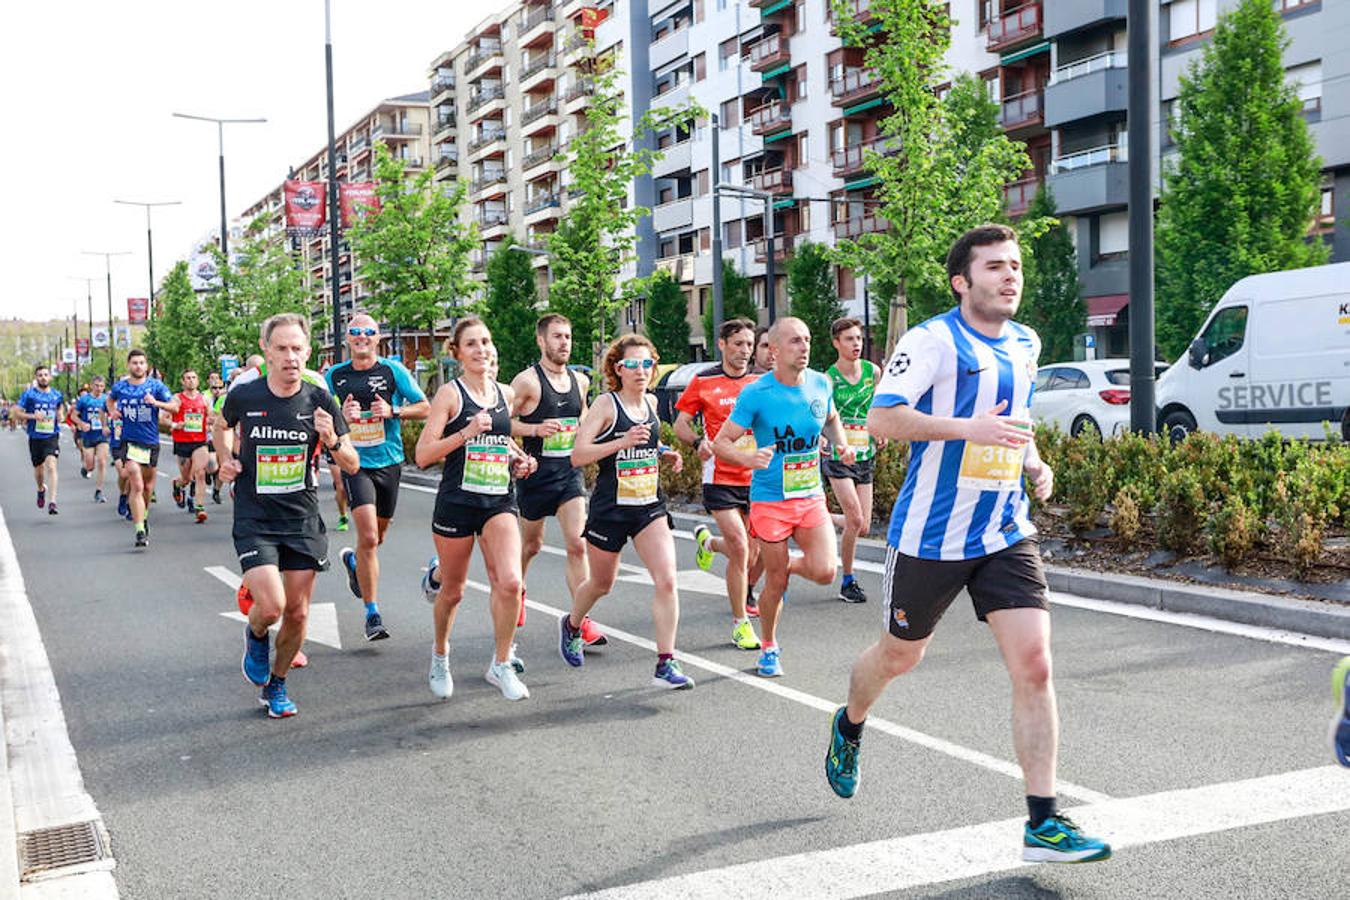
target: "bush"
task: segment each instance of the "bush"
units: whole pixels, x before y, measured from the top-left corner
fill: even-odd
[[[1128,547],[1134,545],[1138,539],[1142,528],[1142,520],[1139,505],[1131,488],[1122,488],[1117,492],[1109,521],[1110,528],[1119,539]]]
[[[670,466],[663,464],[660,469],[660,482],[663,490],[668,498],[688,502],[696,502],[701,500],[702,464],[694,448],[678,440],[671,425],[662,423],[660,438],[661,442],[679,452],[683,460],[683,468],[677,475]]]
[[[1068,506],[1068,525],[1076,533],[1088,531],[1096,527],[1113,493],[1114,475],[1107,467],[1105,445],[1096,432],[1085,428],[1079,435],[1067,439],[1061,444],[1062,454],[1059,469],[1055,469],[1055,481],[1061,502]]]
[[[400,420],[400,430],[403,446],[405,459],[409,464],[414,464],[415,456],[415,447],[425,426],[425,420]]]
[[[1157,517],[1156,530],[1159,545],[1182,555],[1190,554],[1197,546],[1207,505],[1200,479],[1191,468],[1177,468],[1166,473],[1161,481],[1156,512]]]
[[[1231,494],[1210,516],[1204,528],[1209,548],[1229,569],[1233,569],[1246,560],[1252,552],[1258,536],[1259,524],[1253,510],[1236,494]]]

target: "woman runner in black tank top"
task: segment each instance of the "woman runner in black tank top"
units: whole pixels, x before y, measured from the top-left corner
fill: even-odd
[[[537,464],[510,440],[511,388],[497,384],[490,375],[494,349],[488,329],[480,320],[470,317],[457,322],[448,347],[464,369],[461,378],[440,388],[433,399],[427,423],[415,449],[415,462],[423,468],[445,460],[432,523],[437,555],[429,565],[428,582],[435,585],[441,573],[447,574],[437,591],[434,609],[434,644],[428,684],[435,695],[446,700],[454,690],[448,663],[448,639],[464,590],[470,556],[477,538],[488,574],[496,653],[486,673],[487,681],[500,688],[505,698],[518,701],[530,695],[517,675],[525,668],[516,656],[513,640],[521,586],[519,534],[511,479],[529,477]]]
[[[560,618],[560,640],[563,659],[575,668],[585,664],[581,624],[599,598],[613,589],[623,545],[631,539],[654,584],[653,611],[658,660],[651,684],[670,689],[686,689],[694,687],[674,657],[679,612],[674,544],[670,520],[659,486],[659,461],[666,459],[677,473],[683,468],[680,454],[659,445],[659,421],[647,389],[655,374],[656,350],[648,339],[639,335],[625,335],[609,346],[604,358],[603,372],[611,392],[590,407],[580,426],[572,457],[575,467],[598,462],[599,472],[585,529],[588,546],[589,576],[574,591],[571,613]]]

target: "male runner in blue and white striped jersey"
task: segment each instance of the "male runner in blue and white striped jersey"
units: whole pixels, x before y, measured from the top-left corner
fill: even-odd
[[[865,716],[890,681],[918,665],[940,617],[963,588],[969,592],[978,618],[989,625],[1013,681],[1013,743],[1024,777],[1029,818],[1024,829],[1024,861],[1085,862],[1109,858],[1109,844],[1086,835],[1056,808],[1055,783],[1059,724],[1052,681],[1047,586],[1030,518],[1024,476],[1039,500],[1049,499],[1054,475],[1037,453],[1029,413],[1040,343],[1033,330],[1011,321],[1021,302],[1023,279],[1017,234],[1004,225],[987,225],[971,230],[956,241],[947,258],[947,272],[957,307],[910,330],[896,345],[877,388],[866,425],[873,437],[910,441],[910,460],[903,488],[893,510],[882,589],[889,603],[885,631],[852,667],[848,705],[836,711],[826,758],[826,778],[839,796],[851,797],[857,790],[859,741]]]

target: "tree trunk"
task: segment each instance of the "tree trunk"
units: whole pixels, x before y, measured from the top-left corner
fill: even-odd
[[[889,359],[895,345],[907,330],[907,297],[903,278],[897,289],[896,295],[891,301],[888,314],[887,334],[885,348],[885,357]]]

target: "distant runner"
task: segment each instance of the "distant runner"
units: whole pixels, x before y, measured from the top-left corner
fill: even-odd
[[[81,396],[76,405],[75,417],[82,436],[83,456],[83,468],[95,475],[94,503],[106,503],[103,491],[109,456],[109,434],[105,427],[108,421],[106,408],[105,383],[102,376],[96,376],[92,379],[90,392]]]
[[[64,398],[60,391],[51,386],[51,372],[47,364],[38,364],[34,370],[34,383],[22,393],[11,415],[26,422],[30,455],[36,486],[36,505],[40,510],[45,506],[49,515],[57,515],[57,461],[60,451],[59,423],[64,415]]]
[[[877,445],[867,430],[866,421],[879,372],[871,361],[861,359],[863,344],[862,323],[856,318],[837,319],[831,326],[832,341],[838,358],[825,372],[832,385],[834,404],[842,422],[846,436],[855,453],[855,462],[849,466],[840,460],[840,447],[828,447],[823,463],[826,476],[843,513],[836,521],[843,531],[840,550],[842,575],[839,599],[850,603],[864,603],[868,598],[853,573],[857,540],[869,532],[872,518],[873,468]]]

